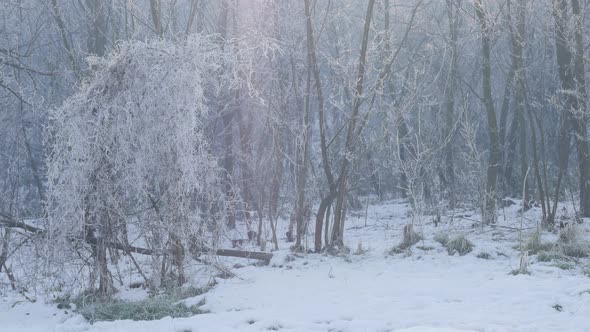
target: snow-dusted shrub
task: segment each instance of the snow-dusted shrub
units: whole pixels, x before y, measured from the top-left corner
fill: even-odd
[[[537,254],[537,260],[540,262],[548,262],[561,258],[561,255],[557,254],[553,251],[552,250],[550,251],[539,251]]]
[[[434,247],[430,246],[417,246],[416,248],[423,251],[430,251],[435,249]]]
[[[421,240],[423,239],[423,237],[414,231],[413,225],[411,224],[406,224],[403,229],[402,239],[400,245],[399,243],[399,248],[402,249],[406,249],[417,243]]]
[[[216,61],[215,46],[206,38],[197,35],[182,43],[160,41],[122,43],[116,52],[103,59],[91,59],[95,74],[61,107],[50,112],[50,124],[47,140],[49,151],[47,162],[48,174],[48,200],[47,204],[49,239],[55,254],[71,243],[72,238],[84,238],[95,245],[94,257],[100,270],[100,291],[104,293],[109,285],[102,283],[107,276],[105,247],[114,242],[126,242],[129,233],[155,251],[176,250],[180,253],[190,236],[201,238],[205,233],[217,227],[219,218],[210,214],[221,213],[222,196],[219,190],[219,166],[210,153],[204,131],[209,115],[205,102],[204,89],[209,83]],[[155,275],[161,265],[161,254],[152,255]],[[177,260],[178,276],[182,275],[182,258],[180,254]],[[159,287],[157,276],[153,286]]]
[[[363,247],[363,245],[361,241],[359,241],[357,247],[356,251],[352,254],[355,255],[362,255],[366,254],[369,250]]]
[[[519,271],[520,269],[521,273],[528,273],[529,269],[529,255],[527,251],[523,252],[520,258],[519,267]]]
[[[487,260],[492,259],[491,255],[489,253],[485,252],[481,252],[477,254],[476,257],[481,259],[485,259]]]
[[[575,226],[576,225],[568,225],[564,227],[562,227],[559,231],[559,237],[558,241],[562,243],[572,243],[576,242],[577,238],[577,230]]]
[[[568,261],[577,258],[582,258],[590,256],[590,244],[586,242],[579,242],[569,243],[565,244],[558,241],[550,250],[544,251],[539,251],[537,255],[537,260],[541,262],[560,261]]]
[[[522,275],[520,274],[530,275],[531,273],[529,269],[529,255],[527,251],[523,251],[521,254],[519,262],[519,267],[515,269],[510,272],[511,275]]]
[[[529,254],[536,254],[542,252],[546,252],[551,250],[553,246],[553,244],[548,242],[544,242],[542,241],[540,233],[536,232],[534,232],[525,245],[524,248],[525,251],[529,252]]]
[[[514,275],[514,276],[523,274],[525,275],[529,275],[531,274],[530,271],[526,270],[522,270],[518,268],[513,270],[508,274]]]
[[[156,295],[140,301],[131,302],[113,299],[107,300],[95,297],[81,297],[71,300],[75,306],[75,311],[80,314],[87,320],[92,323],[98,321],[133,320],[157,320],[169,316],[174,318],[179,317],[187,317],[206,312],[199,308],[204,304],[204,300],[194,305],[186,305],[182,300],[202,294],[206,290],[195,288],[189,288],[184,291],[175,290]]]
[[[571,243],[558,243],[556,247],[556,251],[560,253],[564,256],[572,258],[582,258],[590,256],[590,243],[583,241],[576,241]]]
[[[567,262],[561,261],[554,263],[554,266],[559,268],[563,270],[570,270],[574,268],[575,266],[574,264]]]
[[[436,233],[434,236],[434,241],[435,241],[439,243],[443,246],[447,246],[446,245],[449,241],[450,238],[448,234],[444,233]]]
[[[587,241],[579,238],[577,228],[573,225],[569,225],[561,229],[560,228],[559,238],[555,245],[554,250],[558,253],[564,256],[572,258],[581,258],[590,256],[590,243]]]
[[[468,240],[465,236],[460,235],[448,241],[445,246],[449,255],[453,255],[457,253],[462,256],[467,254],[472,251],[474,246],[473,243]]]

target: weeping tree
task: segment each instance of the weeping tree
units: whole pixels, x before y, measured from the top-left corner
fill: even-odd
[[[201,238],[216,228],[219,217],[209,215],[222,210],[222,195],[218,194],[219,171],[216,161],[212,157],[203,133],[204,124],[210,115],[205,103],[206,73],[213,70],[215,48],[208,39],[197,36],[180,45],[164,41],[124,43],[120,49],[104,59],[95,59],[92,64],[96,69],[95,75],[59,108],[51,112],[51,121],[47,141],[50,145],[48,160],[48,241],[57,251],[67,247],[69,238],[83,236],[92,248],[91,287],[95,287],[98,278],[98,294],[107,295],[113,290],[106,248],[115,243],[126,245],[129,237],[139,238],[152,249],[153,272],[149,282],[151,287],[159,287],[163,277],[172,275],[181,284],[184,279],[183,264],[185,247],[189,239]]]

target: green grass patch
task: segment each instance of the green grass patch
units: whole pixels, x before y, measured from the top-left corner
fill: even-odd
[[[101,298],[93,294],[86,294],[73,298],[62,298],[57,300],[58,304],[58,308],[67,309],[71,308],[70,303],[75,304],[74,311],[80,314],[91,323],[98,321],[133,320],[135,321],[150,320],[157,320],[168,316],[173,317],[188,317],[199,314],[206,312],[199,308],[204,304],[204,300],[195,305],[189,306],[181,302],[182,300],[202,294],[208,290],[205,288],[199,288],[189,287],[168,290],[159,294],[153,295],[144,300],[131,302],[115,299],[109,299]]]
[[[530,252],[528,253],[532,255],[537,254],[542,251],[548,252],[549,251],[553,248],[553,244],[549,242],[543,242],[539,233],[535,232],[529,239],[525,245],[524,250]]]
[[[491,259],[491,255],[490,254],[485,252],[480,252],[482,253],[478,253],[476,257],[482,259],[488,260]]]
[[[561,255],[556,253],[553,251],[539,251],[537,254],[537,260],[540,262],[550,262],[552,261],[561,259],[562,257]]]
[[[435,249],[434,247],[430,246],[417,246],[416,248],[423,251],[430,251]]]
[[[553,265],[563,270],[570,270],[575,268],[574,264],[567,262],[563,262],[557,262]]]
[[[460,235],[448,241],[445,246],[449,255],[453,255],[457,253],[461,256],[465,255],[471,252],[475,245],[462,235]]]
[[[585,258],[590,256],[590,245],[585,242],[581,242],[575,241],[577,242],[563,243],[558,244],[557,248],[563,255],[574,258]]]
[[[515,269],[511,271],[510,274],[514,276],[519,275],[529,275],[531,274],[530,271],[526,270],[519,269]]]

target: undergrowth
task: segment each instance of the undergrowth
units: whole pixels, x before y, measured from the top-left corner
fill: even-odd
[[[445,246],[449,255],[453,255],[457,252],[461,257],[471,252],[474,248],[474,244],[470,241],[463,235],[460,235],[446,242]]]
[[[131,302],[115,299],[108,299],[102,298],[94,294],[83,294],[74,298],[68,297],[57,299],[58,308],[65,309],[71,309],[80,314],[91,323],[98,321],[133,320],[135,321],[146,320],[157,320],[168,316],[173,317],[187,317],[206,312],[199,308],[204,304],[204,300],[195,305],[187,306],[182,300],[202,294],[209,289],[203,288],[188,287],[169,290],[150,296],[144,300]]]

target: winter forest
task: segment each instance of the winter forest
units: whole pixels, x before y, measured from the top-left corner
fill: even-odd
[[[590,0],[0,0],[0,331],[147,331],[386,331],[409,332],[526,331],[590,331],[590,114],[587,81],[590,77]]]

